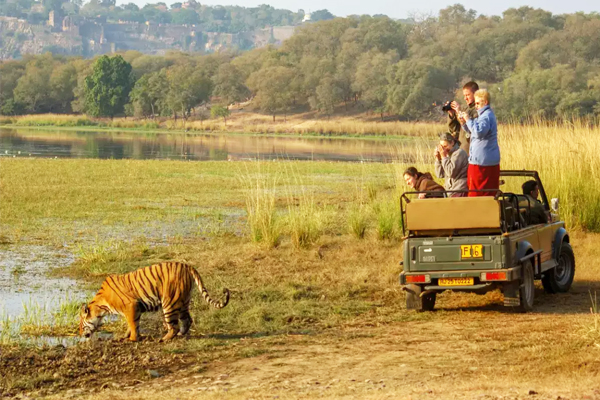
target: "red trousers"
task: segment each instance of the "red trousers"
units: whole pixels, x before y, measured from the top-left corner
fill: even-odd
[[[482,166],[469,164],[467,177],[468,181],[468,189],[470,190],[499,189],[500,165],[492,166]],[[495,191],[488,192],[469,192],[468,197],[485,196],[495,196],[497,192]]]

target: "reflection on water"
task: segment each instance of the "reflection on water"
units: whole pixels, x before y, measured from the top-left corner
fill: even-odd
[[[355,140],[327,138],[276,137],[241,135],[169,134],[155,134],[99,132],[47,131],[4,129],[0,129],[0,157],[38,157],[124,159],[172,159],[204,161],[209,160],[228,160],[275,159],[350,161],[388,162],[398,159],[399,153],[398,149],[408,143],[400,139]]]

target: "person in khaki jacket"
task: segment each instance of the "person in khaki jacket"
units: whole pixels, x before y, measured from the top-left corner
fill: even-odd
[[[432,175],[429,173],[421,173],[414,167],[410,167],[404,172],[403,176],[407,185],[418,192],[429,191],[433,193],[420,193],[418,196],[419,199],[439,197],[444,197],[445,193],[445,189],[440,185],[434,181]]]
[[[449,191],[464,190],[468,189],[467,173],[468,169],[468,155],[460,146],[460,142],[455,140],[454,136],[450,132],[439,134],[440,142],[434,153],[435,159],[435,173],[437,177],[445,179],[445,190]],[[468,193],[449,193],[449,197],[465,197]]]
[[[451,108],[448,112],[448,129],[457,142],[461,140],[460,136],[461,128],[465,123],[464,119],[459,118],[461,110],[460,105],[455,101],[450,102]],[[465,102],[467,106],[466,111],[470,118],[475,119],[478,115],[474,95],[479,88],[478,83],[471,81],[465,84],[462,89]],[[468,155],[469,153],[470,137],[470,132],[464,130],[464,141],[461,147]]]

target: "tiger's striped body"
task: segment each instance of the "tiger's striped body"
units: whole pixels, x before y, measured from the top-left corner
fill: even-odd
[[[112,275],[106,278],[98,292],[90,303],[83,306],[80,315],[80,334],[89,337],[100,326],[102,318],[108,314],[121,314],[126,318],[128,325],[127,335],[131,341],[136,341],[139,334],[139,320],[143,312],[163,310],[164,318],[164,323],[168,331],[162,340],[169,340],[179,333],[183,335],[189,331],[192,321],[189,311],[189,305],[191,298],[191,292],[195,283],[198,287],[205,301],[216,308],[224,308],[228,303],[230,294],[228,289],[223,290],[225,297],[224,302],[218,302],[211,299],[203,284],[199,273],[192,267],[186,264],[178,262],[166,262],[150,266],[122,275]],[[178,326],[181,320],[181,328]]]

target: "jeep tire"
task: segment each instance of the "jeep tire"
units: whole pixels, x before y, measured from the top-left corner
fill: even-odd
[[[419,312],[427,311],[431,311],[434,309],[436,300],[436,292],[429,293],[421,297],[422,288],[417,285],[405,285],[406,297],[406,308],[409,310],[415,310]]]
[[[523,263],[522,268],[522,278],[520,283],[519,292],[520,304],[518,310],[522,312],[528,312],[533,310],[535,288],[534,279],[534,273],[532,264],[531,260],[528,260]]]
[[[555,267],[545,272],[542,281],[543,287],[547,293],[563,293],[569,290],[573,282],[575,271],[575,257],[571,245],[567,242],[562,243],[562,244],[558,259],[558,265]]]

